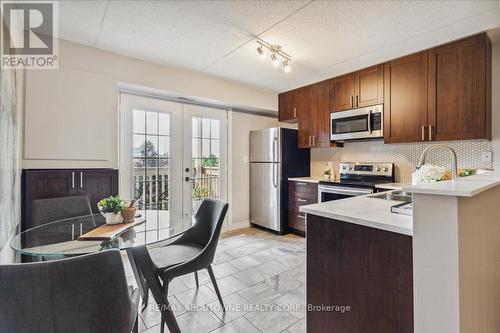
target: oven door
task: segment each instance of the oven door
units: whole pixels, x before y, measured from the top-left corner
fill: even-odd
[[[362,188],[341,186],[329,185],[320,185],[318,188],[318,202],[324,202],[329,201],[338,200],[351,197],[364,195],[373,193],[373,189],[369,188]]]
[[[368,138],[374,138],[383,137],[383,106],[381,105],[371,107],[363,108],[353,110],[331,113],[330,118],[331,141],[341,141]]]

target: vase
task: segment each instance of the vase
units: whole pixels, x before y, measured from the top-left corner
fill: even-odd
[[[119,213],[105,213],[103,214],[106,220],[106,224],[112,225],[122,223],[123,219],[120,211]]]
[[[129,207],[121,212],[121,214],[123,218],[123,223],[130,223],[134,222],[136,213],[136,208],[134,207]]]

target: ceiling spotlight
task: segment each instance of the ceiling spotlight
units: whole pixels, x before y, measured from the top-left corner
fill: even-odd
[[[268,43],[258,38],[257,42],[258,46],[257,51],[261,60],[266,59],[268,53],[270,54],[270,58],[275,68],[281,65],[282,65],[285,72],[289,73],[292,69],[290,65],[292,58],[290,55],[283,51],[281,45]]]
[[[287,73],[291,72],[292,69],[289,63],[289,60],[285,59],[286,60],[283,60],[282,64],[284,68],[284,71]]]
[[[274,66],[276,67],[280,65],[280,60],[277,58],[275,53],[274,53],[272,54],[271,55],[271,59]]]
[[[266,54],[262,47],[262,45],[260,45],[257,49],[258,55],[259,53],[259,58],[262,60],[266,59]]]

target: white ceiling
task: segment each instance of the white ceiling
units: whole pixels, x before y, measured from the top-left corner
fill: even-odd
[[[157,63],[193,69],[275,91],[284,91],[338,75],[479,32],[489,30],[500,26],[499,0],[485,1],[116,1],[59,1],[60,38]],[[256,36],[268,42],[281,44],[286,52],[293,56],[292,72],[287,74],[271,65],[270,61],[262,61],[257,57],[255,40]]]

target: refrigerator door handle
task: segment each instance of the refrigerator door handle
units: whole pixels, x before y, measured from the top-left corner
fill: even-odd
[[[273,185],[276,189],[278,187],[277,176],[277,163],[273,163]]]
[[[278,138],[276,137],[273,138],[272,152],[273,156],[272,154],[272,162],[276,162],[277,160],[276,161],[277,155],[277,148]]]

